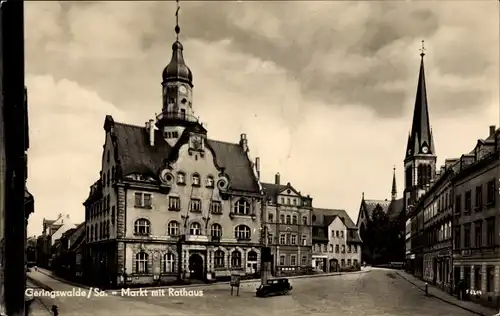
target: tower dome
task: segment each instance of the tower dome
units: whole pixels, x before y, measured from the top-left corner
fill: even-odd
[[[172,48],[172,56],[171,60],[168,65],[164,69],[162,75],[164,82],[175,81],[179,81],[183,82],[188,83],[192,86],[192,82],[193,78],[192,72],[189,68],[185,63],[183,56],[183,46],[178,40],[173,43]]]

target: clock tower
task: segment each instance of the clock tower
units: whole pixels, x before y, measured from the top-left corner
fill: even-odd
[[[408,138],[404,162],[405,172],[404,206],[406,211],[408,206],[412,206],[427,189],[435,178],[436,170],[436,155],[432,132],[430,125],[424,67],[424,61],[425,51],[422,40],[421,59],[420,66],[411,131]]]
[[[176,144],[186,127],[199,124],[192,108],[193,92],[193,76],[191,71],[184,61],[183,52],[183,46],[179,40],[180,26],[179,28],[178,17],[179,7],[177,7],[176,16],[177,23],[175,27],[176,39],[172,46],[172,56],[170,62],[164,69],[162,75],[162,95],[163,99],[162,112],[157,118],[156,126],[161,130],[166,141],[172,146]]]

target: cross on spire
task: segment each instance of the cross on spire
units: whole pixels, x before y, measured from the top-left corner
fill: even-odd
[[[175,15],[176,17],[176,24],[175,29],[177,42],[179,39],[180,28],[179,25],[179,13],[180,7],[179,0],[176,0],[176,3],[177,7]]]
[[[420,55],[421,57],[425,56],[425,51],[426,51],[424,43],[424,40],[422,40],[421,43],[421,48],[419,49],[421,53]]]

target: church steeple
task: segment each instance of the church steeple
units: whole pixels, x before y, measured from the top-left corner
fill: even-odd
[[[395,171],[396,169],[394,165],[393,170],[393,179],[392,183],[391,200],[393,201],[397,199],[397,192],[396,179],[396,175]]]
[[[411,158],[416,155],[435,155],[435,150],[430,124],[426,88],[426,84],[424,66],[424,58],[425,54],[424,41],[422,41],[420,68],[417,87],[411,132],[408,139],[406,151],[405,160]]]

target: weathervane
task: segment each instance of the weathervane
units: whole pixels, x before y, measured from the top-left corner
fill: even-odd
[[[422,58],[425,54],[426,48],[425,50],[424,41],[423,39],[421,42],[421,48],[419,49],[421,53],[420,55]]]
[[[175,29],[177,42],[179,39],[180,28],[179,25],[179,13],[180,7],[179,0],[176,0],[177,7],[175,15],[176,17],[176,24]]]

